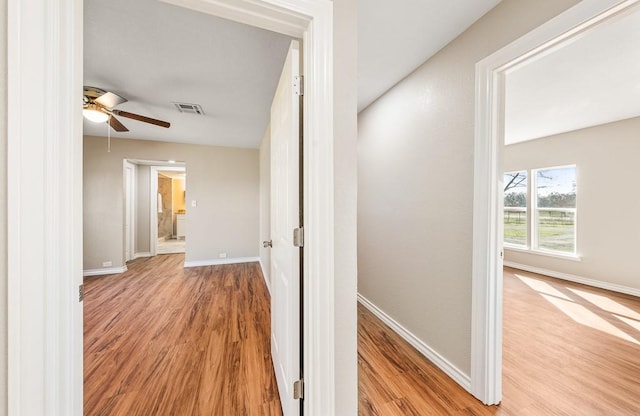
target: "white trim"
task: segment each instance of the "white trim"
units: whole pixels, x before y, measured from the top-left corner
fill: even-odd
[[[107,275],[118,274],[126,272],[128,270],[126,265],[120,267],[116,267],[96,269],[89,269],[83,271],[83,276],[86,277],[90,276]]]
[[[583,258],[578,255],[574,254],[561,254],[561,252],[549,252],[540,250],[536,250],[528,248],[520,247],[509,245],[505,243],[503,248],[506,250],[528,254],[555,258],[577,262],[581,262]]]
[[[12,200],[7,209],[8,277],[7,334],[8,354],[7,382],[8,415],[81,415],[83,402],[82,337],[82,307],[78,299],[78,289],[82,281],[82,118],[77,98],[82,96],[82,1],[8,0],[7,5],[7,159],[7,191]],[[28,97],[38,97],[37,104]]]
[[[543,275],[585,285],[630,295],[640,297],[640,289],[615,284],[575,275],[527,265],[509,261],[505,261],[503,266]]]
[[[263,263],[262,258],[259,258],[259,261],[261,269],[262,274],[267,288],[270,295],[271,295],[271,288],[268,276],[265,272],[265,268]]]
[[[136,199],[137,191],[136,187],[137,181],[137,170],[135,164],[126,159],[123,159],[123,181],[124,187],[123,191],[124,210],[123,219],[124,249],[124,262],[134,259],[136,228]],[[126,181],[126,173],[127,169],[131,169],[131,183],[128,185],[132,188],[129,190]],[[129,226],[129,234],[126,233],[126,213],[128,209],[130,211]],[[129,254],[130,258],[127,259],[126,252],[127,245],[129,245]]]
[[[462,387],[469,392],[471,391],[471,381],[470,377],[454,365],[423,341],[391,317],[362,295],[359,292],[357,296],[359,302],[376,316],[401,337],[416,349],[435,365]]]
[[[137,252],[139,253],[134,253],[133,258],[133,260],[140,258],[148,257],[152,257],[153,255],[149,252]]]
[[[640,0],[583,0],[575,6],[489,56],[476,65],[476,102],[475,127],[473,229],[471,384],[473,394],[486,404],[497,404],[501,401],[502,357],[502,262],[500,255],[502,248],[502,203],[500,199],[502,186],[501,151],[503,146],[504,116],[504,77],[507,72],[555,50],[596,24],[628,10]]]
[[[259,257],[245,257],[241,258],[234,258],[218,259],[206,260],[184,261],[184,268],[194,267],[209,266],[214,265],[235,264],[242,263],[259,262]]]

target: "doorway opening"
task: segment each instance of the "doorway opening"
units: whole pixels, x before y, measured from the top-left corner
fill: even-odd
[[[502,360],[503,240],[503,149],[505,126],[505,79],[509,73],[537,61],[559,49],[576,41],[598,25],[611,22],[631,11],[638,1],[611,1],[592,3],[581,3],[478,63],[476,71],[476,116],[474,190],[473,285],[472,300],[472,393],[486,404],[498,404],[502,398]]]
[[[149,240],[156,244],[152,249],[152,253],[159,254],[186,253],[186,218],[187,214],[186,203],[186,167],[172,166],[153,166],[151,170],[153,179],[150,197],[156,199],[150,202],[150,206],[156,208],[150,210],[150,224],[155,224],[155,235]]]

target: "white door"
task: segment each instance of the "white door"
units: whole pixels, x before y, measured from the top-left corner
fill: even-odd
[[[299,43],[292,41],[271,108],[271,238],[272,242],[271,263],[272,288],[271,309],[271,350],[284,416],[300,415],[300,401],[293,398],[293,383],[301,376],[300,353],[300,248],[294,246],[293,231],[300,226],[299,183],[300,168],[299,163],[299,97],[294,90],[294,77],[299,75]]]

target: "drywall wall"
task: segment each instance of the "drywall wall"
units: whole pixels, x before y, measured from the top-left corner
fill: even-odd
[[[7,163],[7,81],[7,46],[6,29],[1,29],[0,34],[0,414],[7,414],[7,320],[7,203],[7,173],[6,169]],[[7,28],[7,0],[0,0],[0,27]]]
[[[635,184],[640,175],[640,165],[637,159],[640,154],[640,117],[588,128],[504,147],[504,171],[513,171],[575,164],[577,173],[577,253],[582,258],[579,262],[505,249],[505,262],[512,262],[578,276],[607,283],[640,290],[640,276],[635,257],[640,246],[640,223],[633,220],[640,211],[640,200]]]
[[[477,62],[575,4],[578,0],[504,0],[457,38],[359,114],[358,195],[358,289],[360,293],[465,374],[470,375],[471,329],[472,244],[475,66]]]
[[[271,163],[270,152],[271,151],[270,128],[268,125],[266,131],[261,143],[259,151],[260,175],[260,242],[271,240],[270,227],[270,217],[271,213],[270,204],[271,203],[270,196],[271,182],[270,168]],[[271,263],[271,249],[260,244],[260,261],[265,280],[268,284],[270,289],[271,281],[271,275],[270,271]]]
[[[335,415],[357,415],[357,297],[357,125],[357,0],[341,0],[334,2],[334,98],[334,167],[334,237],[335,241],[334,264],[334,281],[335,369]]]
[[[122,159],[177,160],[186,163],[188,199],[186,219],[186,231],[187,241],[185,261],[197,262],[219,260],[219,253],[227,253],[228,258],[258,257],[259,251],[259,155],[257,149],[243,149],[124,139],[112,139],[111,153],[106,152],[106,138],[84,136],[84,270],[99,269],[104,261],[112,261],[115,268],[123,265],[123,232]],[[145,177],[145,169],[137,169],[139,195],[136,219],[136,227],[140,240],[136,242],[136,252],[147,252],[149,246],[144,244],[145,234],[149,236],[148,211],[148,197],[146,216],[144,212],[142,185]],[[191,207],[191,201],[197,201],[197,207]],[[144,224],[145,215],[148,221]]]

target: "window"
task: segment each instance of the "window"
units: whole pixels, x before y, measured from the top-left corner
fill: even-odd
[[[504,186],[504,245],[508,248],[576,257],[576,165],[568,166],[508,172],[504,174],[503,182]]]
[[[504,243],[508,245],[513,245],[527,247],[527,172],[524,171],[504,173]]]
[[[534,191],[535,209],[533,240],[532,246],[537,249],[572,254],[576,254],[576,170],[575,166],[534,170],[532,175],[535,179]]]

